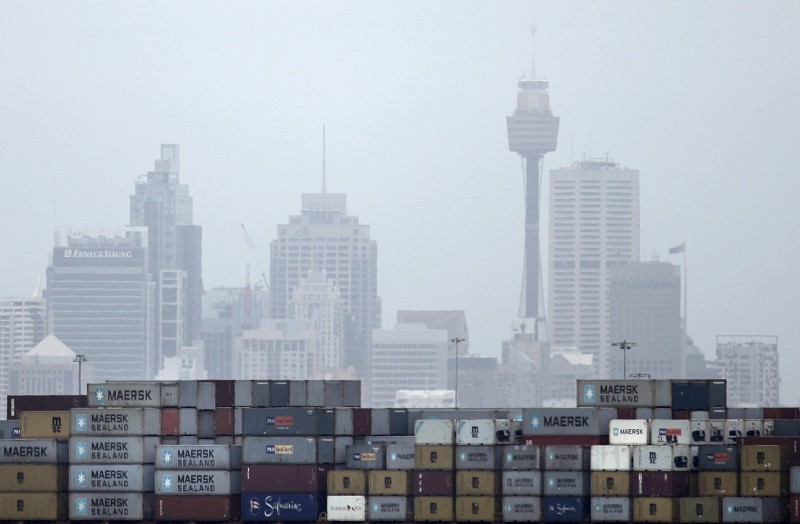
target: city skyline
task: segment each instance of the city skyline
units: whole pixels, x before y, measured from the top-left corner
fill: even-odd
[[[689,264],[689,335],[712,358],[716,333],[777,333],[784,367],[797,366],[800,335],[794,321],[800,293],[792,265],[800,250],[792,231],[793,198],[800,190],[789,152],[800,134],[795,118],[800,43],[789,22],[799,8],[789,2],[757,7],[737,3],[719,12],[714,6],[657,5],[645,10],[630,3],[589,5],[567,3],[560,7],[511,4],[473,13],[426,6],[424,20],[398,5],[367,8],[345,3],[343,15],[311,17],[300,8],[254,6],[250,18],[222,10],[218,17],[238,26],[240,35],[217,47],[205,22],[178,3],[162,8],[145,3],[134,17],[156,21],[144,33],[125,24],[120,9],[108,5],[86,17],[54,5],[53,21],[43,20],[24,7],[12,6],[0,26],[7,91],[0,105],[9,117],[0,127],[6,190],[0,202],[6,224],[0,241],[15,249],[3,259],[0,296],[30,296],[43,276],[53,230],[105,224],[127,225],[126,201],[133,180],[147,169],[158,143],[181,143],[183,180],[193,188],[196,223],[204,227],[204,287],[242,285],[248,261],[256,275],[268,267],[247,249],[238,226],[244,222],[261,250],[266,249],[276,228],[295,208],[298,194],[318,188],[321,177],[321,125],[328,124],[328,190],[348,194],[353,214],[369,225],[381,248],[378,287],[386,320],[398,309],[464,309],[469,316],[472,352],[496,356],[519,304],[523,212],[519,159],[509,152],[503,119],[512,111],[516,83],[531,61],[530,20],[537,18],[537,65],[550,82],[551,104],[561,120],[560,147],[545,160],[543,192],[552,170],[584,157],[605,155],[641,172],[643,260],[655,250],[667,261],[666,249],[686,240]],[[40,48],[33,40],[44,30],[62,38],[61,49]],[[78,35],[95,26],[108,45],[98,49]],[[156,31],[173,28],[176,45],[163,52]],[[783,382],[782,399],[797,399],[796,385]],[[166,87],[146,79],[169,73],[175,77]],[[360,52],[365,41],[377,44],[374,52]],[[294,37],[278,26],[295,27],[304,20]],[[403,21],[406,31],[396,30],[388,19]],[[541,227],[546,228],[546,205],[543,201]],[[266,35],[255,29],[268,20]]]

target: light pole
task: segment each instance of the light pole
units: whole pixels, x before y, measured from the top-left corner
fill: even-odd
[[[455,344],[456,348],[455,369],[455,408],[458,409],[458,384],[459,378],[458,374],[459,366],[459,344],[465,341],[465,338],[456,337],[450,338],[450,342]]]
[[[82,363],[87,361],[86,355],[82,354],[77,354],[73,360],[73,362],[78,362],[78,394],[81,395],[81,385],[82,379],[81,381],[82,369]]]
[[[632,347],[638,345],[634,342],[630,342],[623,340],[622,342],[618,342],[612,343],[612,347],[618,347],[623,350],[623,379],[627,379],[626,367],[627,351],[631,349]]]

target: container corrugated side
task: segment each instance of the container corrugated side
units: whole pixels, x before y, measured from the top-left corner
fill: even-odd
[[[69,437],[70,433],[70,411],[27,411],[21,413],[19,422],[20,426],[20,437],[24,439],[31,439],[54,438],[60,439]]]
[[[591,522],[629,522],[631,515],[631,499],[627,497],[592,497],[591,502]]]
[[[413,470],[415,467],[415,446],[411,445],[388,445],[386,448],[386,455],[387,469],[394,470]]]
[[[679,521],[687,523],[719,523],[721,518],[720,509],[720,497],[683,497],[679,499]]]
[[[691,444],[691,437],[692,429],[690,420],[650,420],[650,443],[653,445],[687,445]]]
[[[596,471],[591,473],[590,483],[591,485],[591,495],[594,497],[628,497],[631,493],[631,471]]]
[[[16,521],[33,520],[47,521],[62,520],[67,517],[67,503],[66,494],[62,493],[0,493],[0,520]]]
[[[328,495],[366,495],[367,483],[366,471],[362,470],[332,470],[328,472],[327,483]]]
[[[549,496],[542,498],[542,505],[543,521],[548,522],[582,522],[588,518],[590,511],[590,497],[560,496]]]
[[[789,467],[789,452],[788,447],[775,445],[745,445],[740,447],[740,466],[742,471],[786,471]]]
[[[255,464],[251,465],[245,464],[241,470],[241,486],[243,491],[250,492],[270,492],[278,490],[282,492],[299,493],[322,492],[327,491],[327,467],[316,464]]]
[[[182,496],[156,495],[154,508],[156,520],[181,521],[222,521],[237,520],[241,504],[236,496]]]
[[[87,395],[8,395],[6,402],[6,420],[18,420],[21,412],[28,411],[67,411],[76,407],[85,407],[87,404]]]
[[[118,520],[133,521],[152,520],[153,501],[151,496],[140,493],[69,493],[69,519],[74,520],[102,520],[113,521]]]
[[[636,522],[676,522],[678,515],[678,504],[677,499],[666,497],[633,497],[633,520]]]
[[[503,471],[501,475],[501,493],[505,496],[517,495],[540,496],[542,493],[542,473],[539,471]]]
[[[231,470],[193,470],[189,471],[175,470],[156,470],[155,475],[155,493],[162,495],[232,495],[232,487]]]
[[[698,457],[698,467],[700,471],[737,471],[739,468],[739,450],[737,446],[714,445],[700,446]]]
[[[291,380],[289,383],[289,406],[296,407],[303,407],[308,405],[306,380]]]
[[[511,445],[504,445],[499,447],[502,459],[502,469],[507,470],[539,470],[542,466],[541,446]]]
[[[252,381],[248,380],[234,380],[234,406],[241,407],[249,407],[253,406],[253,394]]]
[[[0,440],[7,439],[15,439],[20,438],[21,434],[18,420],[0,420]]]
[[[11,492],[54,492],[67,491],[67,466],[52,464],[1,464],[0,469],[0,493]]]
[[[211,381],[199,381],[197,391],[197,410],[213,410],[216,406],[216,384]]]
[[[221,445],[189,445],[185,446],[157,445],[155,452],[157,469],[231,469],[231,447]]]
[[[584,471],[589,469],[590,463],[590,448],[578,445],[569,445],[567,446],[557,445],[544,446],[544,469],[555,471]]]
[[[349,469],[362,469],[366,470],[379,469],[385,469],[386,463],[385,448],[382,446],[352,445],[346,448],[346,456],[347,454],[346,467]]]
[[[317,463],[317,446],[315,437],[307,437],[287,436],[285,437],[244,437],[242,443],[242,461],[249,464],[262,463]]]
[[[764,520],[764,499],[759,497],[724,497],[722,500],[722,523],[747,522],[777,522],[770,520]]]
[[[414,496],[453,496],[455,479],[454,476],[454,471],[450,470],[442,471],[423,471],[417,470],[413,472],[412,484],[412,488]]]
[[[522,426],[523,435],[530,436],[544,436],[548,435],[567,436],[596,436],[607,434],[608,428],[601,421],[601,409],[581,407],[582,408],[527,408],[522,410],[523,417]]]
[[[388,408],[373,408],[372,411],[370,434],[378,436],[390,435],[390,412]]]
[[[327,497],[327,519],[331,521],[365,522],[366,518],[366,497],[362,495],[329,495]]]
[[[498,472],[490,471],[455,471],[455,494],[458,496],[489,496],[501,493],[500,484],[501,476]]]
[[[502,499],[502,522],[539,522],[541,518],[541,498],[537,496],[504,496]]]
[[[161,407],[161,383],[157,382],[108,382],[104,383],[88,384],[88,394],[87,401],[89,407]]]
[[[367,519],[371,521],[376,521],[380,522],[393,521],[404,522],[412,519],[411,510],[412,507],[410,498],[403,496],[377,496],[369,495],[367,502]]]
[[[543,492],[545,496],[588,496],[590,493],[590,477],[589,473],[581,471],[545,471],[543,475]]]
[[[408,471],[391,470],[368,471],[368,487],[367,491],[370,495],[389,496],[408,496],[412,493],[411,488],[412,472]]]
[[[12,439],[0,440],[0,463],[57,464],[66,463],[68,460],[68,446],[66,442],[52,439],[32,439],[28,440]]]
[[[83,463],[110,464],[142,464],[149,461],[145,461],[144,442],[143,437],[70,437],[69,442],[69,459],[71,464]]]
[[[485,445],[459,445],[455,447],[455,468],[461,470],[491,470],[500,469],[500,460],[499,455],[501,451],[497,446]]]
[[[216,436],[215,431],[215,419],[217,411],[215,410],[197,410],[197,435],[199,439],[212,439]]]
[[[415,469],[422,470],[452,470],[454,466],[454,447],[450,445],[417,445],[415,448]]]
[[[631,447],[622,445],[599,445],[590,447],[590,468],[594,471],[629,471],[631,468],[632,460]]]
[[[285,407],[281,408],[248,408],[242,410],[242,434],[248,436],[274,436],[279,435],[312,436],[318,435],[318,410],[314,408],[294,408]]]
[[[320,513],[325,511],[324,505],[325,497],[316,493],[252,492],[243,492],[241,498],[242,507],[241,518],[245,521],[269,521],[292,522],[315,522],[319,520]]]
[[[698,473],[697,484],[697,489],[698,495],[702,497],[718,496],[738,496],[739,492],[738,473],[730,471],[702,471]]]
[[[498,430],[503,429],[508,430],[510,424],[506,420],[504,425],[501,421],[486,419],[482,420],[456,420],[456,445],[494,445],[496,442],[496,435]]]
[[[454,515],[454,498],[447,496],[418,496],[414,498],[414,522],[452,522]]]
[[[452,445],[454,442],[454,421],[451,419],[424,419],[416,421],[414,431],[415,441],[417,445]]]
[[[771,497],[784,497],[789,495],[789,477],[788,473],[782,472],[740,472],[740,488],[739,492],[740,496]]]
[[[495,520],[495,514],[499,512],[500,501],[496,497],[490,496],[457,496],[455,500],[456,520],[460,522],[489,522]]]
[[[70,465],[69,470],[69,492],[134,492],[153,491],[153,465],[145,466],[138,464],[122,464],[114,465],[92,464],[84,464],[80,465]]]
[[[271,385],[269,381],[253,381],[251,384],[251,405],[246,407],[272,407],[271,398]]]
[[[691,457],[690,446],[656,446],[648,445],[646,446],[635,446],[633,457],[633,469],[636,471],[659,471],[688,470]]]

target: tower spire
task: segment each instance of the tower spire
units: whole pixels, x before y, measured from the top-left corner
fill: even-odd
[[[325,124],[323,124],[323,143],[322,166],[322,176],[323,174],[322,183],[322,193],[326,193],[326,139]]]
[[[532,38],[532,53],[531,64],[530,79],[536,79],[537,75],[536,73],[535,58],[535,37],[537,28],[534,22],[530,27]]]

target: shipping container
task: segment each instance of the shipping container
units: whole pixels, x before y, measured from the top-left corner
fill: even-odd
[[[316,493],[255,492],[243,492],[241,498],[241,517],[243,521],[313,522],[318,521],[321,513],[325,511],[325,497]]]
[[[590,477],[589,473],[580,471],[545,471],[543,474],[543,492],[545,496],[588,496],[590,493]]]
[[[577,380],[577,406],[582,407],[614,407],[618,406],[643,407],[653,407],[655,403],[655,384],[653,380]]]
[[[548,523],[573,522],[583,522],[588,519],[590,512],[590,497],[551,496],[542,498],[542,508],[543,520]]]
[[[583,407],[579,408],[527,408],[522,410],[523,417],[522,426],[523,435],[530,436],[556,435],[561,436],[595,436],[608,434],[608,423],[616,413],[613,409],[603,410],[591,407]]]
[[[154,471],[152,465],[144,466],[140,464],[116,464],[112,465],[94,464],[69,465],[69,492],[133,492],[154,491]]]
[[[744,436],[744,420],[740,418],[729,418],[725,420],[725,435],[724,444],[736,444],[741,437]]]
[[[326,516],[328,521],[340,521],[363,522],[366,520],[366,497],[362,495],[355,496],[351,495],[329,495],[327,497],[327,512]]]
[[[545,446],[543,451],[544,459],[543,464],[545,470],[560,471],[581,471],[588,470],[590,465],[590,448],[583,446],[569,446],[553,445],[551,446]]]
[[[698,380],[690,382],[690,410],[708,410],[710,406],[709,391],[709,382],[704,380]]]
[[[269,407],[289,407],[289,381],[269,381]]]
[[[345,464],[347,460],[347,447],[351,446],[354,442],[353,437],[347,436],[335,436],[334,439],[334,462],[337,464]]]
[[[215,408],[216,386],[214,382],[208,381],[198,381],[197,388],[197,403],[195,407],[199,410],[212,410]]]
[[[412,487],[414,496],[453,496],[455,489],[454,483],[455,483],[454,473],[451,469],[447,471],[413,471]]]
[[[782,522],[786,522],[788,518],[788,513],[785,501],[777,498],[745,497],[724,497],[722,500],[722,523],[749,522],[772,522],[777,523]]]
[[[351,445],[346,448],[347,458],[346,463],[347,469],[381,470],[386,468],[385,448],[381,446],[355,445]]]
[[[717,444],[722,445],[725,441],[725,419],[718,419],[710,418],[708,424],[708,441],[713,444]]]
[[[28,411],[21,413],[19,422],[20,432],[20,438],[27,439],[45,439],[49,438],[64,439],[70,436],[70,411]]]
[[[0,469],[0,493],[15,492],[54,492],[67,491],[67,466],[52,464],[1,464]]]
[[[231,436],[235,435],[235,409],[232,407],[219,407],[214,412],[214,436]]]
[[[307,407],[325,407],[324,385],[324,381],[320,380],[311,380],[306,382]]]
[[[452,470],[454,466],[454,447],[451,445],[417,445],[415,449],[415,469],[422,470]]]
[[[705,446],[701,446],[698,456],[698,469],[701,471],[735,471],[739,470],[739,450],[736,446],[714,445],[709,445]]]
[[[247,492],[271,492],[279,489],[283,492],[296,493],[325,492],[327,484],[327,471],[324,466],[313,464],[243,464],[241,470],[241,490]]]
[[[632,462],[631,446],[613,445],[602,446],[591,446],[590,451],[590,468],[594,471],[630,471]]]
[[[727,413],[727,408],[721,407],[712,407],[709,411],[709,420],[724,420],[728,418]]]
[[[336,450],[335,437],[317,437],[317,463],[322,464],[336,464]],[[345,446],[345,451],[346,453],[347,446]]]
[[[787,446],[769,445],[744,445],[739,448],[740,453],[741,471],[787,471],[789,467],[789,450]]]
[[[635,409],[635,415],[634,419],[639,419],[650,420],[655,418],[653,412],[653,408],[647,407],[640,407]]]
[[[368,471],[368,487],[367,491],[370,496],[374,495],[383,496],[408,496],[412,494],[412,489],[411,487],[413,472],[409,471],[389,470],[382,470],[378,471]]]
[[[497,441],[497,433],[502,431],[509,432],[510,428],[509,421],[485,419],[481,420],[460,420],[456,421],[456,445],[472,445],[479,446],[494,445]]]
[[[28,411],[67,411],[73,408],[80,407],[86,407],[87,403],[87,399],[86,395],[8,395],[6,402],[6,420],[18,420],[21,412]]]
[[[87,404],[91,407],[161,407],[161,383],[157,382],[105,382],[107,383],[88,384]]]
[[[541,498],[537,496],[504,496],[502,499],[502,522],[538,522],[541,518]]]
[[[168,411],[154,408],[78,408],[71,410],[71,432],[73,436],[85,435],[96,436],[129,436],[162,435],[162,411]]]
[[[678,515],[678,503],[676,499],[666,497],[636,497],[632,499],[633,503],[633,520],[638,523],[651,522],[673,522],[677,521]]]
[[[609,438],[607,435],[603,436],[560,436],[552,435],[550,436],[525,436],[517,440],[518,444],[530,446],[565,445],[589,446],[596,445],[609,445]]]
[[[412,520],[413,518],[411,511],[413,507],[411,500],[407,497],[403,496],[374,496],[370,495],[367,502],[367,519],[371,521],[384,522],[396,521],[403,522]]]
[[[361,407],[361,380],[345,380],[343,384],[343,402],[345,407]]]
[[[633,457],[633,469],[636,471],[673,471],[671,470],[683,471],[688,470],[691,458],[690,446],[677,446],[650,445],[646,446],[635,446]]]
[[[372,409],[366,408],[354,407],[352,411],[353,420],[352,433],[355,436],[367,436],[371,434],[371,427]]]
[[[282,435],[305,436],[316,436],[318,432],[318,410],[314,408],[290,408],[250,408],[242,410],[242,434],[248,436],[273,436]]]
[[[293,463],[298,464],[303,463],[312,464],[317,462],[316,450],[317,452],[316,437],[307,437],[287,436],[285,437],[244,437],[242,441],[242,462],[247,464],[270,463]]]
[[[179,407],[180,387],[180,381],[175,382],[161,382],[160,392],[161,390],[161,407]]]
[[[378,445],[387,446],[391,445],[408,447],[406,446],[414,446],[416,443],[414,435],[399,435],[377,436],[370,436],[364,437],[364,443],[368,445]]]
[[[692,444],[705,444],[710,443],[709,426],[709,420],[696,419],[698,420],[691,420],[691,436]]]
[[[415,467],[415,445],[386,445],[386,453],[387,469],[394,470],[413,470]]]
[[[67,519],[67,503],[66,494],[62,493],[0,493],[0,520],[20,521],[33,520],[50,521]]]
[[[155,475],[155,493],[163,495],[232,495],[232,489],[231,470],[193,470],[189,471],[175,470],[156,470]]]
[[[248,380],[234,380],[234,402],[233,406],[244,407],[253,407],[253,392],[252,381]]]
[[[19,420],[0,420],[0,440],[9,439],[19,439],[21,434]]]
[[[134,521],[151,520],[153,516],[153,502],[152,495],[148,496],[142,493],[69,493],[69,518],[73,520]]]
[[[721,518],[720,509],[720,497],[684,497],[679,499],[679,518],[681,523],[719,523]]]
[[[155,452],[156,460],[156,468],[161,469],[231,469],[231,446],[213,445],[200,445],[182,446],[158,445]]]
[[[499,455],[501,451],[497,446],[487,445],[460,445],[455,447],[455,468],[462,470],[491,470],[500,469],[500,460]]]
[[[289,406],[296,407],[307,407],[307,394],[306,381],[302,380],[289,380]]]
[[[501,492],[504,496],[519,495],[540,496],[542,493],[542,473],[539,471],[503,471],[501,479]]]
[[[451,419],[422,419],[415,422],[414,433],[417,445],[452,445],[454,442],[454,421]]]
[[[191,436],[196,437],[198,433],[197,415],[198,413],[197,409],[192,407],[181,407],[179,410],[179,436]]]
[[[271,398],[270,400],[271,385],[269,381],[258,382],[254,381],[251,384],[251,407],[272,407]],[[288,397],[287,402],[288,404]]]
[[[161,414],[161,436],[180,436],[180,425],[179,408],[163,408],[160,410]]]
[[[0,454],[0,463],[56,464],[67,463],[68,451],[68,447],[66,442],[52,439],[32,439],[28,440],[12,439],[2,439],[0,443],[2,450]]]
[[[69,460],[71,464],[90,464],[141,464],[152,461],[145,460],[144,441],[143,437],[85,437],[81,436],[69,438]]]
[[[690,495],[690,490],[691,474],[687,472],[663,471],[633,471],[631,477],[631,488],[632,496],[637,497],[682,497]]]
[[[615,445],[647,445],[649,442],[649,425],[647,420],[621,420],[617,419],[610,422],[609,429],[609,443]]]
[[[654,400],[653,407],[661,407],[672,408],[672,381],[668,379],[656,379],[654,382]]]
[[[542,466],[541,447],[537,446],[515,445],[504,445],[499,447],[502,459],[502,469],[507,470],[539,470]]]
[[[600,472],[596,471],[591,473],[591,495],[594,497],[626,497],[630,496],[631,490],[631,472],[627,471],[611,472]]]
[[[672,380],[672,403],[671,408],[677,410],[687,410],[691,409],[692,402],[691,401],[691,387],[689,381],[678,381]]]
[[[737,473],[732,471],[702,471],[698,473],[698,495],[702,497],[719,496],[738,496],[739,492],[738,477]]]
[[[789,514],[789,522],[795,524],[800,522],[800,495],[792,494],[789,499],[789,506],[788,510]]]
[[[499,512],[499,505],[500,501],[495,497],[491,496],[457,496],[455,500],[456,520],[460,522],[490,522],[495,520],[495,514]]]
[[[412,433],[408,431],[409,423],[408,410],[404,409],[389,409],[389,422],[390,426],[389,435],[412,435]]]
[[[327,485],[328,495],[366,495],[367,483],[366,471],[360,470],[332,470],[328,472]]]
[[[800,466],[791,466],[789,475],[790,481],[790,493],[795,494],[800,494]]]
[[[155,498],[155,519],[166,521],[193,521],[197,522],[208,521],[221,521],[238,520],[241,503],[238,496],[180,496],[158,495]]]
[[[389,408],[372,408],[371,420],[370,435],[379,436],[390,435],[390,412]]]
[[[318,413],[317,428],[319,435],[332,436],[336,436],[335,425],[335,408],[316,408]],[[347,437],[351,435],[343,435]]]
[[[334,409],[334,434],[338,436],[340,435],[347,436],[353,436],[353,408],[348,408],[339,407]]]
[[[495,471],[455,471],[455,492],[456,496],[478,496],[499,494],[501,477]]]
[[[727,406],[727,380],[711,380],[709,383],[709,405],[712,407],[721,407],[723,408]]]
[[[630,498],[624,497],[592,497],[591,502],[591,522],[629,522],[631,515],[631,502]]]
[[[212,439],[216,436],[215,431],[215,410],[197,410],[197,433],[198,439]]]
[[[657,419],[650,421],[650,443],[653,445],[687,445],[691,444],[691,420],[661,420]]]
[[[416,496],[414,499],[414,522],[452,522],[454,517],[454,500],[452,496]]]
[[[324,389],[325,407],[345,407],[344,392],[344,385],[343,381],[337,380],[324,380]]]
[[[783,497],[789,495],[789,475],[785,472],[740,472],[740,484],[739,495],[743,497]]]

